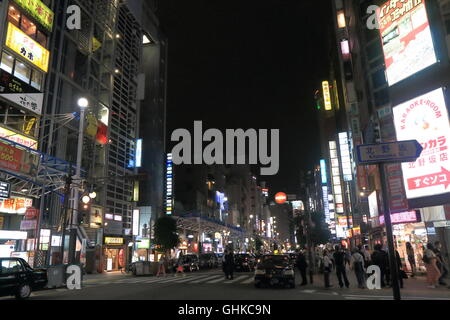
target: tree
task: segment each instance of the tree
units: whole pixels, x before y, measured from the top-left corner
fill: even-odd
[[[263,242],[259,235],[255,235],[254,239],[255,243],[255,248],[256,252],[260,252],[261,249],[263,245]]]
[[[311,212],[312,227],[311,238],[312,241],[315,245],[324,244],[328,243],[331,238],[331,233],[326,223],[325,222],[325,216],[324,212]]]
[[[166,252],[178,246],[180,241],[178,235],[176,234],[177,230],[176,221],[172,218],[168,216],[163,216],[156,220],[154,229],[155,233],[155,244],[159,246],[158,251],[162,252]]]

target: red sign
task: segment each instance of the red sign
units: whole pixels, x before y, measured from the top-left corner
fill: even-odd
[[[280,192],[275,195],[275,199],[276,203],[281,204],[283,204],[287,199],[287,195],[285,193],[281,192]]]
[[[387,181],[389,193],[389,204],[391,213],[401,212],[405,212],[409,209],[407,197],[405,191],[402,172],[401,168],[401,164],[390,164],[386,166],[386,171]]]
[[[25,219],[29,220],[34,219],[38,217],[39,210],[35,208],[30,207],[26,209],[25,215]]]
[[[96,136],[96,141],[100,144],[104,145],[107,144],[108,140],[107,137],[107,131],[108,127],[100,121],[98,121],[98,130]]]
[[[450,172],[443,167],[441,167],[441,172],[436,173],[408,179],[408,186],[410,190],[425,188],[441,185],[444,185],[446,190],[450,184]]]

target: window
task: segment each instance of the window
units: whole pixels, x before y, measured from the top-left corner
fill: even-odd
[[[38,30],[37,25],[25,16],[18,11],[14,6],[10,6],[8,13],[8,21],[18,27],[26,34],[34,40],[36,40],[41,46],[46,47],[47,45],[47,36],[42,32]]]
[[[33,69],[18,59],[16,59],[11,55],[3,50],[1,58],[0,68],[15,76],[38,90],[42,90],[43,86],[44,78],[44,74],[36,69]]]
[[[47,36],[43,33],[39,31],[37,31],[36,40],[41,46],[46,47],[47,47]]]
[[[2,52],[0,68],[8,72],[8,73],[12,74],[14,63],[14,57],[10,55],[5,52]]]
[[[22,266],[20,262],[18,260],[10,259],[3,259],[5,260],[1,260],[1,273],[17,273],[22,272],[24,271]]]
[[[14,76],[15,76],[23,81],[27,83],[30,83],[31,75],[31,68],[25,65],[24,63],[17,61],[16,64],[14,72]]]
[[[22,19],[20,27],[28,36],[34,39],[36,35],[37,30],[36,25],[27,18],[24,16],[22,16]]]
[[[43,74],[40,72],[36,70],[33,70],[31,80],[31,86],[32,86],[38,90],[41,90],[43,83]]]
[[[21,14],[20,13],[14,6],[10,6],[8,12],[8,21],[15,25],[15,26],[19,27],[20,23]]]

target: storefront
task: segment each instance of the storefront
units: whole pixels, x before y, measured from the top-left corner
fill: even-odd
[[[27,232],[22,231],[0,230],[0,258],[11,257],[19,257],[23,258],[28,262],[28,255],[26,251],[27,239]]]
[[[124,237],[105,237],[104,240],[103,264],[104,270],[108,272],[111,271],[117,271],[121,268],[125,266],[126,262],[126,248],[124,242]]]

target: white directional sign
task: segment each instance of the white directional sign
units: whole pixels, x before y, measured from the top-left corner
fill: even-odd
[[[357,151],[357,157],[359,164],[368,164],[388,162],[414,162],[420,155],[423,149],[417,140],[408,140],[406,141],[400,141],[388,143],[361,145],[357,146],[356,153]]]

